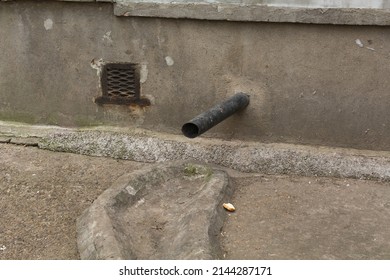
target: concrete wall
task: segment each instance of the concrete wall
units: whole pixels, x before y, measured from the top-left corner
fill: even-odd
[[[238,91],[251,93],[251,103],[245,112],[233,117],[206,133],[204,137],[217,137],[268,142],[281,142],[326,145],[381,150],[390,150],[390,83],[388,77],[390,69],[390,28],[374,26],[311,25],[305,24],[187,20],[114,16],[112,3],[24,2],[0,2],[0,119],[68,126],[79,126],[95,124],[110,124],[128,127],[138,126],[149,129],[179,134],[182,124],[197,114]],[[101,94],[97,72],[91,65],[93,58],[96,63],[100,58],[108,62],[136,62],[142,66],[142,94],[152,100],[152,106],[145,108],[122,106],[97,106],[93,100]]]

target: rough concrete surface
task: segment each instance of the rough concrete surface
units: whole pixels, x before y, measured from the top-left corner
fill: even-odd
[[[0,137],[0,143],[9,143],[11,141],[11,137],[1,136]]]
[[[335,149],[323,147],[315,147],[294,145],[270,144],[251,142],[203,139],[189,140],[182,137],[137,130],[132,132],[84,130],[71,132],[56,133],[43,138],[38,145],[42,148],[56,151],[71,152],[95,156],[107,156],[144,162],[160,162],[184,159],[201,160],[245,172],[259,172],[271,174],[290,174],[310,176],[320,176],[371,179],[390,181],[390,157],[388,152],[363,151],[348,149]]]
[[[223,229],[222,238],[227,259],[367,259],[390,259],[390,183],[382,183],[360,180],[312,177],[278,176],[260,176],[256,178],[250,177],[234,180],[236,191],[232,200],[237,210],[229,216]]]
[[[13,137],[15,138],[11,138],[9,142],[12,144],[28,146],[38,146],[40,139],[41,138],[35,137]]]
[[[222,251],[219,245],[219,236],[226,214],[221,205],[230,199],[233,192],[226,173],[211,166],[189,162],[177,162],[162,164],[122,176],[93,203],[81,216],[77,221],[78,243],[81,259],[217,259],[222,257]]]

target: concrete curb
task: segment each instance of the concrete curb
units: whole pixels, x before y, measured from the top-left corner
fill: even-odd
[[[153,136],[99,131],[80,131],[71,133],[59,133],[43,138],[39,144],[40,148],[56,151],[70,152],[94,156],[106,156],[143,162],[162,162],[174,160],[200,160],[245,172],[259,172],[269,174],[289,174],[309,176],[316,176],[369,179],[390,181],[390,157],[388,152],[382,152],[360,151],[356,150],[276,144],[248,143],[244,142],[201,139],[195,141],[185,140],[181,137],[170,137],[162,134]]]
[[[226,141],[214,139],[200,138],[190,140],[182,136],[164,134],[141,130],[127,130],[116,128],[104,127],[82,130],[67,129],[56,127],[33,126],[0,122],[0,134],[6,135],[10,139],[16,137],[40,137],[38,144],[40,148],[54,151],[69,152],[93,156],[105,156],[142,162],[162,162],[174,160],[196,160],[200,159],[205,162],[211,163],[245,172],[257,172],[269,174],[289,174],[294,175],[368,179],[390,181],[390,152],[386,152],[337,148],[319,147],[285,144],[267,144],[255,142]]]

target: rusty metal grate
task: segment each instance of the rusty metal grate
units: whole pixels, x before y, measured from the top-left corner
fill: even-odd
[[[140,81],[139,72],[138,68],[136,64],[128,63],[108,63],[103,66],[102,71],[101,80],[102,96],[96,98],[96,102],[100,104],[119,104],[124,105],[133,104],[146,105],[150,105],[148,99],[141,99],[140,94]]]

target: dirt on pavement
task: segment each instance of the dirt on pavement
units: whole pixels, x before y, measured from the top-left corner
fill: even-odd
[[[274,176],[253,174],[246,178],[233,179],[236,189],[231,202],[236,206],[236,211],[230,214],[224,225],[222,242],[225,250],[227,259],[294,259],[298,260],[307,259],[318,259],[322,260],[333,259],[370,259],[374,260],[379,259],[390,260],[390,184],[386,182],[381,182],[362,180],[318,177]]]
[[[76,219],[112,182],[125,173],[145,166],[145,164],[109,158],[102,158],[63,153],[58,153],[42,150],[35,147],[26,147],[8,144],[0,144],[0,259],[79,259],[76,241]]]

